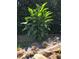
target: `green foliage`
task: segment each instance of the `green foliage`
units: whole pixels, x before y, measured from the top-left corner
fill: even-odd
[[[28,10],[30,14],[29,16],[25,17],[25,22],[20,23],[23,24],[24,24],[25,28],[22,30],[25,31],[26,29],[28,37],[30,37],[32,39],[38,40],[39,41],[43,41],[41,40],[45,39],[45,37],[49,34],[47,33],[51,30],[49,26],[50,22],[51,24],[51,21],[53,21],[52,16],[53,18],[53,12],[49,11],[48,7],[47,9],[46,6],[47,2],[43,4],[41,5],[43,6],[41,6],[37,4],[36,3],[36,7],[37,8],[33,9],[29,7],[28,6]]]
[[[36,7],[36,3],[40,5],[45,2],[47,2],[46,8],[47,6],[50,10],[51,12],[52,10],[53,14],[54,18],[53,16],[54,22],[53,20],[52,24],[50,24],[51,29],[53,29],[48,33],[53,34],[60,34],[61,32],[61,0],[17,0],[17,34],[19,35],[23,35],[27,32],[26,31],[22,31],[22,30],[24,27],[24,25],[20,24],[20,23],[24,21],[24,17],[29,15],[28,11],[28,7],[35,8]]]

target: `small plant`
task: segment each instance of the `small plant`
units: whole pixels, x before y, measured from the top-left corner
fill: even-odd
[[[50,22],[53,21],[52,17],[52,13],[53,12],[49,11],[49,9],[45,7],[47,3],[47,2],[43,4],[41,5],[43,6],[41,6],[37,4],[36,3],[36,8],[34,9],[28,7],[28,10],[30,14],[29,16],[25,17],[25,22],[20,23],[23,24],[24,24],[25,28],[22,30],[25,31],[26,29],[27,33],[25,34],[27,34],[29,38],[38,40],[39,41],[43,41],[41,40],[45,39],[45,37],[49,34],[47,33],[51,30],[49,26]]]

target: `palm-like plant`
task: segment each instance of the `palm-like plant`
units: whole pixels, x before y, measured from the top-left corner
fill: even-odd
[[[43,6],[41,6],[37,4],[36,3],[36,8],[34,9],[28,8],[28,10],[30,14],[29,16],[25,17],[25,22],[22,22],[22,24],[25,24],[25,29],[24,27],[23,31],[26,30],[27,30],[27,34],[31,39],[35,39],[40,41],[46,37],[47,34],[48,36],[48,31],[50,31],[51,30],[49,26],[49,23],[53,20],[52,17],[52,12],[48,10],[49,9],[45,7],[47,3],[47,2],[43,4],[41,5]]]

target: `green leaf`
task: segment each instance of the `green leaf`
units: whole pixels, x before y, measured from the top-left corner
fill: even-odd
[[[38,4],[36,4],[36,7],[38,8],[42,7]]]
[[[27,30],[26,29],[26,27],[21,30],[23,31]]]
[[[29,17],[25,17],[25,20],[27,21],[32,18],[28,16]]]
[[[28,9],[28,10],[31,16],[35,15],[33,13],[33,9],[29,8]]]
[[[43,11],[43,12],[48,10],[48,8],[44,8]]]
[[[47,16],[49,17],[45,17],[45,19],[51,19],[53,17],[51,16]]]
[[[44,22],[46,23],[52,21],[54,19],[49,19]]]
[[[29,22],[23,22],[20,24],[27,24]]]
[[[42,16],[42,13],[38,13],[38,16]]]
[[[47,3],[48,2],[44,3],[41,7],[40,13],[42,11]]]
[[[45,16],[46,14],[46,18],[47,17],[52,14],[52,12],[48,12],[50,11],[46,12]]]

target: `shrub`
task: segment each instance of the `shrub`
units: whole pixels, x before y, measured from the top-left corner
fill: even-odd
[[[40,42],[41,41],[44,39],[45,39],[45,37],[49,34],[47,33],[51,30],[49,26],[49,25],[51,22],[52,20],[53,22],[52,16],[53,12],[49,11],[49,9],[45,7],[47,3],[47,2],[43,4],[41,5],[43,6],[41,6],[37,4],[36,3],[36,7],[37,8],[33,9],[29,7],[28,6],[29,16],[25,17],[25,22],[20,23],[23,24],[24,24],[25,28],[22,30],[25,31],[26,30],[27,31],[26,34],[27,34],[29,38],[34,39]]]

